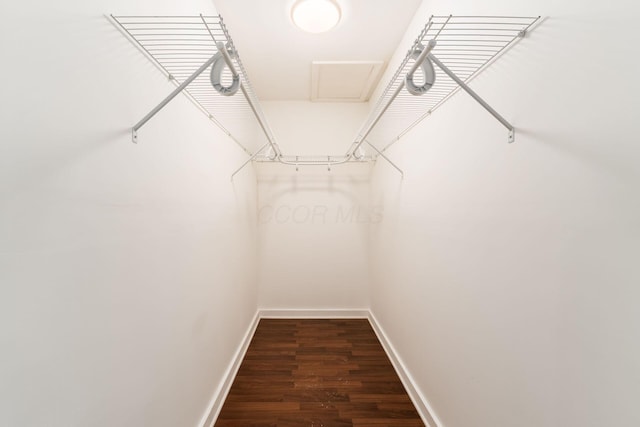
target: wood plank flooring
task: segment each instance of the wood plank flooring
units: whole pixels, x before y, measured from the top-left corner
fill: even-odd
[[[261,319],[257,329],[215,425],[219,427],[240,426],[276,426],[280,427],[307,426],[341,427],[424,426],[421,420],[369,323],[366,319],[313,320],[307,319]]]

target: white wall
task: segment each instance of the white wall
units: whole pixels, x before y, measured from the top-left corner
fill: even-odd
[[[516,142],[508,146],[506,130],[464,93],[459,93],[386,153],[405,170],[404,182],[384,162],[374,168],[372,203],[384,206],[384,221],[372,227],[372,310],[443,424],[448,427],[519,426],[638,426],[640,422],[636,399],[640,392],[640,297],[638,259],[640,252],[640,151],[637,134],[640,59],[635,54],[637,37],[634,20],[640,10],[636,3],[619,1],[597,2],[523,0],[515,3],[501,0],[480,1],[425,1],[419,17],[421,26],[430,14],[541,14],[550,18],[473,82],[472,86],[517,127]],[[419,30],[414,24],[403,46],[409,46]]]
[[[160,73],[102,14],[182,14],[213,13],[210,1],[105,1],[63,1],[51,2],[2,2],[3,101],[0,107],[0,385],[0,426],[197,426],[258,306],[255,269],[256,207],[255,177],[249,169],[232,186],[229,176],[247,156],[184,97],[178,97],[139,132],[139,145],[131,144],[130,128],[173,88]]]
[[[298,172],[291,166],[263,164],[258,167],[258,201],[260,307],[264,309],[360,309],[368,307],[368,246],[368,232],[370,221],[378,220],[379,214],[370,210],[369,197],[369,183],[370,167],[366,165],[350,165],[334,166],[330,172],[326,166],[301,166]],[[283,152],[297,155],[344,154],[360,123],[366,118],[367,105],[300,102],[264,102],[263,107]]]

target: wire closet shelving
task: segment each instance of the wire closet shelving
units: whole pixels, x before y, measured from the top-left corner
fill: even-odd
[[[220,16],[118,16],[110,15],[112,20],[166,76],[178,86],[194,75],[204,63],[214,56],[219,50],[217,44],[221,43],[230,51],[234,52],[236,48]],[[223,96],[214,89],[209,81],[210,65],[194,78],[182,91],[192,102],[251,156],[258,150],[260,135],[265,142],[273,141],[273,134],[268,126],[263,130],[263,135],[258,134],[256,129],[251,124],[256,124],[252,104],[257,106],[257,98],[246,75],[244,67],[238,55],[233,55],[231,60],[243,86],[245,97]],[[222,78],[223,83],[230,84],[233,74],[227,69]],[[261,110],[257,107],[255,114],[266,123]]]
[[[234,175],[251,161],[274,161],[295,166],[306,165],[333,165],[348,162],[372,161],[372,156],[301,156],[283,155],[263,113],[236,48],[221,16],[123,16],[109,15],[110,20],[177,86],[174,91],[132,128],[132,140],[137,143],[139,129],[179,93],[183,93],[250,156]],[[234,78],[239,79],[239,87],[244,96],[226,96],[214,88],[210,79],[211,70],[219,53],[227,65],[222,72],[220,82],[224,88],[232,86]]]
[[[508,129],[508,141],[513,143],[515,136],[515,128],[469,87],[468,83],[472,80],[512,46],[527,35],[540,21],[540,16],[434,16],[430,17],[381,95],[368,118],[360,129],[348,153],[353,153],[360,147],[372,152],[375,157],[379,155],[384,156],[385,151],[460,90],[466,91]],[[434,63],[435,81],[429,89],[419,96],[414,95],[405,90],[405,78],[418,70],[422,59],[429,60]],[[418,52],[425,52],[423,56],[416,57]],[[416,75],[417,79],[425,77]]]
[[[133,141],[137,142],[137,131],[178,94],[183,93],[250,156],[234,173],[231,178],[250,162],[277,162],[294,166],[311,165],[324,165],[330,170],[333,165],[351,162],[369,162],[381,157],[402,173],[401,169],[385,155],[385,151],[462,88],[509,130],[509,143],[514,141],[515,128],[468,86],[469,82],[533,29],[541,17],[507,16],[431,16],[382,93],[368,118],[344,155],[310,156],[283,155],[261,109],[237,50],[220,16],[109,16],[111,21],[176,85],[176,89],[134,126],[132,130]],[[212,67],[220,70],[218,87],[214,89]],[[230,96],[234,85],[244,96]],[[219,61],[223,61],[226,68],[216,67]]]

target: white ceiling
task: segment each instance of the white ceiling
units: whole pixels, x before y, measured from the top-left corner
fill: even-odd
[[[217,11],[223,17],[240,55],[257,96],[262,100],[311,100],[312,74],[312,61],[383,61],[386,66],[422,0],[337,0],[342,9],[342,18],[338,26],[329,32],[321,34],[306,33],[294,26],[290,18],[290,8],[296,0],[214,0]]]

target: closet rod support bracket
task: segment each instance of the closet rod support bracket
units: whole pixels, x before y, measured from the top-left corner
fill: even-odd
[[[132,129],[132,142],[135,144],[137,144],[138,140],[138,137],[136,129]]]
[[[515,129],[510,129],[512,130],[509,130],[508,138],[508,142],[511,143],[513,143],[515,140]]]

